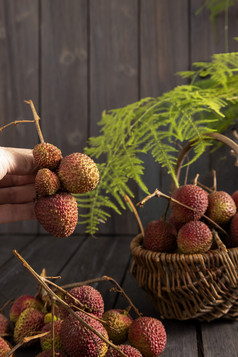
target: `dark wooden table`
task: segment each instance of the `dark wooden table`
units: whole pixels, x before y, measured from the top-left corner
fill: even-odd
[[[128,236],[112,236],[95,238],[80,236],[72,236],[66,239],[59,239],[44,235],[1,235],[0,266],[0,306],[9,299],[25,294],[36,294],[36,281],[21,264],[12,252],[15,248],[39,274],[45,268],[48,276],[62,276],[56,283],[60,285],[82,281],[106,275],[112,277],[120,284],[142,314],[160,318],[143,291],[139,288],[136,279],[130,275],[131,258],[129,245],[132,237]],[[227,356],[232,357],[238,356],[238,322],[221,320],[209,323],[200,323],[196,321],[182,321],[163,320],[167,333],[167,345],[162,357],[223,357]],[[102,294],[105,301],[105,309],[116,307],[122,308],[127,306],[125,299],[110,290],[113,285],[107,282],[100,282],[95,286]],[[31,350],[21,349],[17,350],[16,357],[26,357],[35,356],[39,350],[38,346]]]

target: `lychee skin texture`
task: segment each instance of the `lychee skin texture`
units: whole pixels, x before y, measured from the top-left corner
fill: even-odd
[[[236,213],[233,217],[230,224],[231,241],[231,247],[238,247],[238,213]]]
[[[57,167],[62,157],[62,154],[60,149],[53,145],[52,144],[43,142],[44,143],[37,144],[33,149],[33,156],[36,164],[39,169],[44,168],[48,168],[51,170],[55,170]]]
[[[46,350],[44,351],[43,351],[36,355],[36,357],[52,357],[52,351],[50,350]],[[59,357],[67,357],[65,353],[56,349],[55,352],[56,356]]]
[[[144,247],[149,250],[159,252],[172,252],[176,247],[176,229],[171,225],[167,222],[162,220],[155,220],[150,222],[149,222],[146,227],[144,233]]]
[[[102,319],[107,323],[103,325],[106,329],[108,333],[109,337],[112,342],[116,344],[120,344],[126,341],[127,339],[129,327],[131,324],[133,320],[126,310],[120,309],[110,309],[103,314]]]
[[[39,223],[43,226],[46,231],[56,237],[61,237],[61,238],[70,236],[74,231],[78,221],[78,213],[77,202],[75,198],[71,194],[64,192],[60,192],[62,193],[57,193],[53,196],[41,197],[36,201],[35,206],[35,213]]]
[[[69,314],[67,318],[63,321],[61,326],[60,337],[63,349],[70,357],[104,357],[108,349],[108,345],[99,337],[91,331],[87,330],[75,317]],[[98,332],[108,339],[108,335],[106,330],[103,325],[99,321],[94,319],[87,315],[82,312],[76,311],[75,313],[91,326]]]
[[[215,191],[211,193],[210,193],[208,197],[209,201],[208,208],[206,214],[207,216],[218,224],[223,225],[221,224],[226,224],[235,214],[237,209],[234,201],[230,195],[227,192],[223,191]]]
[[[47,196],[54,195],[60,188],[60,182],[58,177],[55,173],[50,170],[46,168],[45,168],[38,170],[38,171],[35,178],[35,188],[37,196]]]
[[[11,349],[10,345],[8,343],[4,338],[0,337],[0,356],[4,357]],[[10,357],[13,357],[14,355],[15,354],[11,354]]]
[[[1,313],[0,314],[0,335],[1,335],[5,334],[10,333],[10,322],[8,318]]]
[[[129,329],[128,338],[130,344],[136,348],[141,352],[143,356],[148,357],[155,357],[160,355],[164,351],[167,341],[167,337],[165,329],[161,321],[155,318],[143,316],[138,318],[134,320]]]
[[[73,288],[69,292],[74,298],[78,299],[83,306],[83,309],[87,312],[91,313],[99,318],[101,318],[104,312],[104,301],[102,296],[100,292],[96,289],[89,285],[84,285],[82,286]],[[73,305],[77,306],[77,303],[73,301],[71,297],[66,295],[65,297],[65,301],[69,304],[73,304]],[[77,307],[81,307],[80,303]]]
[[[236,191],[232,194],[232,197],[236,205],[236,206],[238,210],[238,190]]]
[[[52,323],[47,323],[49,324],[44,325],[41,331],[42,333],[50,331],[50,333],[40,338],[40,342],[42,350],[51,350],[52,346]],[[58,321],[54,321],[54,341],[55,349],[63,350],[62,349],[60,338],[60,332],[62,321],[62,320]]]
[[[16,323],[14,330],[14,340],[16,344],[20,342],[24,337],[28,336],[32,336],[40,332],[44,324],[44,314],[38,310],[33,308],[28,308],[22,312],[19,317]],[[22,346],[28,347],[26,346],[28,346],[35,342],[37,340],[33,340],[29,342],[28,342]]]
[[[88,192],[94,189],[97,185],[99,181],[99,171],[97,166],[95,162],[88,156],[84,154],[80,153],[73,153],[63,158],[60,163],[58,170],[58,175],[64,189],[72,193],[77,194]]]
[[[175,202],[171,202],[172,214],[178,222],[185,223],[194,220],[199,220],[205,212],[208,206],[208,193],[201,188],[195,185],[184,185],[174,190],[173,195],[172,193],[172,198],[196,210],[196,212],[182,206]]]
[[[30,307],[40,310],[44,309],[43,308],[42,302],[37,298],[31,295],[25,294],[20,296],[16,299],[11,307],[10,312],[10,321],[14,323],[15,323],[22,312],[26,309]]]
[[[129,357],[143,357],[139,350],[134,347],[133,347],[129,345],[118,345],[117,347],[124,353]],[[114,349],[115,348],[110,347],[105,356],[106,357],[121,357],[120,353]]]
[[[185,254],[202,253],[207,252],[211,248],[213,239],[212,233],[206,224],[201,221],[190,221],[181,227],[178,233],[177,240],[177,244],[180,252]]]

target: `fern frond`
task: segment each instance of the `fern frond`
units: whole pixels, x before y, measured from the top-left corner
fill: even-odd
[[[211,141],[203,139],[206,134],[215,131],[222,131],[238,117],[238,53],[215,54],[210,62],[206,63],[202,62],[193,64],[196,70],[183,72],[182,76],[187,78],[190,76],[192,80],[191,84],[178,86],[156,98],[146,98],[121,108],[111,110],[104,112],[99,123],[100,135],[90,138],[84,152],[94,159],[102,161],[98,165],[100,173],[100,182],[93,192],[83,195],[78,195],[77,200],[80,208],[87,208],[87,212],[81,215],[82,221],[87,227],[85,232],[93,234],[98,230],[99,223],[107,220],[110,216],[110,210],[120,213],[125,209],[124,194],[133,197],[130,181],[134,182],[144,193],[149,194],[149,190],[143,180],[146,153],[152,155],[156,165],[164,166],[178,186],[174,168],[177,158],[177,144],[182,145],[188,141],[197,140],[194,146],[194,157],[186,164],[190,164],[199,158],[205,150],[207,146],[211,145]]]

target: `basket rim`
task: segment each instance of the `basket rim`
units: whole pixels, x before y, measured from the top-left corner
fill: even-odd
[[[223,251],[218,248],[204,253],[199,253],[187,254],[175,252],[176,253],[169,253],[152,251],[147,249],[143,247],[142,243],[143,239],[143,235],[144,234],[140,233],[133,237],[130,244],[130,248],[132,256],[141,256],[142,254],[144,258],[151,259],[158,262],[159,260],[167,262],[183,260],[190,262],[193,261],[198,263],[202,260],[210,260],[212,256],[221,255],[219,254],[224,254],[224,249]],[[229,255],[238,255],[238,247],[233,247],[231,248],[226,248]]]

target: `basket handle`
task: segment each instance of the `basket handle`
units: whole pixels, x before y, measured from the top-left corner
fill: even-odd
[[[204,139],[214,139],[223,143],[230,147],[237,156],[238,158],[238,144],[231,139],[223,135],[224,134],[217,133],[211,132],[213,133],[208,133],[204,135]],[[185,158],[187,154],[192,148],[194,144],[199,139],[193,139],[195,140],[189,142],[180,150],[175,167],[175,173],[178,181],[180,174],[182,165]]]

